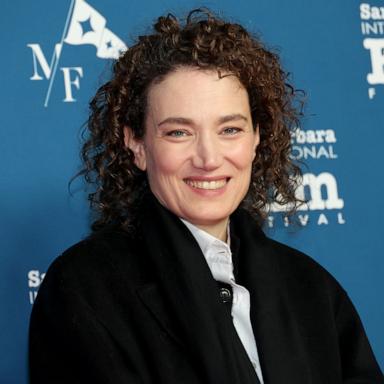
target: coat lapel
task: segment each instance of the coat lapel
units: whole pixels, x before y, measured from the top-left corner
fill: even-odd
[[[292,303],[293,298],[289,297],[289,291],[286,285],[286,279],[278,264],[274,254],[275,250],[271,248],[265,236],[252,218],[245,212],[237,211],[231,218],[231,231],[240,238],[237,254],[234,260],[238,274],[238,283],[245,286],[250,291],[251,305],[251,319],[256,341],[265,383],[272,384],[288,383],[303,384],[309,384],[313,383],[310,373],[305,350]]]
[[[141,290],[140,297],[156,318],[166,329],[171,330],[166,315],[167,312],[178,330],[192,360],[196,362],[202,382],[207,383],[238,384],[254,384],[257,380],[255,372],[238,337],[229,314],[220,301],[217,284],[194,237],[179,219],[160,205],[152,195],[144,200],[140,225],[147,256],[156,276],[156,289],[150,289],[145,292]],[[159,304],[159,298],[156,291],[164,298],[164,306]]]
[[[160,294],[160,287],[156,284],[149,284],[138,288],[137,292],[140,299],[145,306],[151,313],[164,331],[169,335],[172,340],[181,346],[185,346],[184,345],[180,337],[176,333],[173,326],[167,310],[163,295]]]

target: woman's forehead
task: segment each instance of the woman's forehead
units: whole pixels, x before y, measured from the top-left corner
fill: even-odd
[[[151,86],[148,93],[148,112],[154,114],[164,119],[172,115],[190,118],[201,116],[211,116],[234,114],[249,114],[249,105],[248,94],[236,76],[220,76],[216,70],[204,71],[196,69],[186,68],[172,72],[165,77],[162,81]]]

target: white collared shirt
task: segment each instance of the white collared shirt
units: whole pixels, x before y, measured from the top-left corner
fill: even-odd
[[[250,298],[249,291],[243,286],[236,284],[233,272],[233,268],[232,255],[229,244],[218,239],[183,219],[181,219],[194,236],[200,247],[215,280],[232,285],[233,296],[231,312],[234,326],[241,341],[254,367],[261,384],[263,384],[263,380],[256,343],[250,319]],[[227,234],[228,241],[230,240],[229,231],[229,226],[228,224]]]

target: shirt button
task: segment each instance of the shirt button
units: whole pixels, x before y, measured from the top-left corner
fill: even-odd
[[[221,288],[220,291],[220,297],[223,303],[226,303],[231,301],[231,293],[229,289],[225,288]]]

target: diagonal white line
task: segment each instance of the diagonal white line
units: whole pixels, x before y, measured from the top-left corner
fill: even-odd
[[[55,54],[55,50],[51,61],[51,65],[50,68],[52,68],[53,61],[54,61],[54,65],[49,84],[45,100],[44,107],[47,107],[48,105],[49,100],[56,72],[62,49],[64,39],[67,32],[69,23],[72,15],[72,11],[76,0],[71,0],[71,3],[68,11],[67,16],[60,43],[60,49],[57,58]]]

